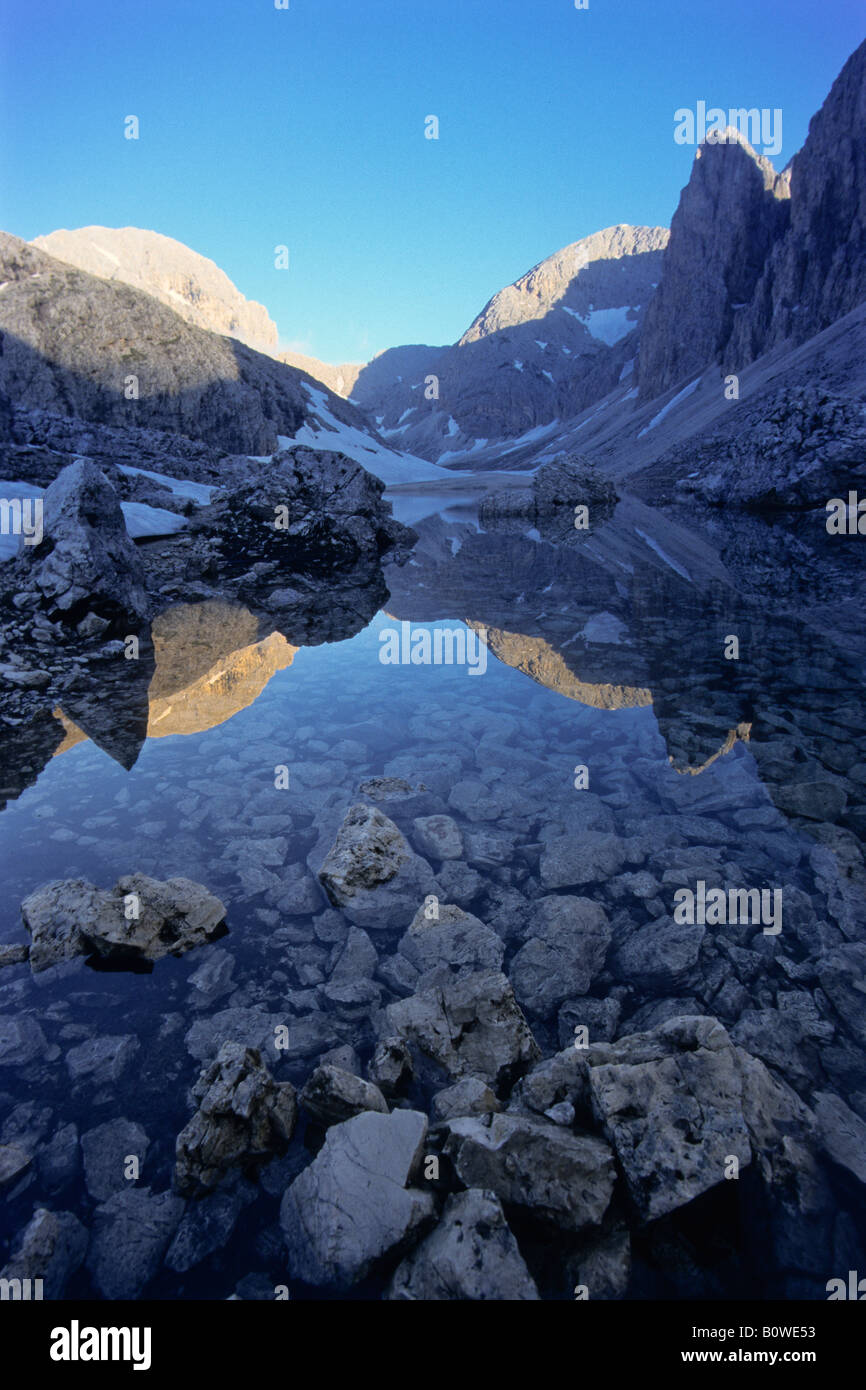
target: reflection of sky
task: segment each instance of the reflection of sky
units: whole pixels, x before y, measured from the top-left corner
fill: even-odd
[[[129,773],[89,740],[50,760],[37,781],[0,815],[0,853],[8,866],[0,925],[3,940],[20,940],[19,901],[36,886],[52,879],[85,876],[106,887],[133,868],[159,876],[183,872],[208,884],[214,873],[229,872],[210,821],[238,814],[237,836],[254,834],[241,820],[253,800],[265,815],[291,814],[292,805],[304,807],[304,787],[330,792],[348,808],[363,778],[381,774],[393,758],[431,755],[446,768],[455,749],[464,763],[458,778],[503,779],[518,790],[527,814],[552,815],[547,789],[539,800],[539,779],[549,774],[565,811],[575,795],[572,771],[578,762],[590,767],[590,790],[615,797],[614,819],[647,799],[662,811],[699,809],[707,795],[730,807],[769,802],[747,745],[738,744],[698,777],[682,777],[672,768],[651,707],[616,710],[594,709],[555,693],[495,659],[492,651],[484,674],[471,679],[466,668],[457,666],[386,666],[379,661],[379,632],[396,621],[382,612],[365,630],[344,642],[299,650],[290,668],[276,672],[255,702],[210,731],[147,740]],[[277,764],[292,768],[292,790],[268,803]],[[436,624],[412,623],[412,628],[460,625],[449,619]],[[670,793],[677,805],[660,803]]]

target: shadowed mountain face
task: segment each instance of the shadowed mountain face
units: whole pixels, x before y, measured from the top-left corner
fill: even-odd
[[[725,144],[704,144],[698,149],[690,178],[673,219],[658,293],[650,308],[641,341],[640,396],[644,401],[700,372],[708,363],[719,363],[732,374],[783,342],[800,344],[855,308],[866,298],[866,42],[847,61],[820,111],[813,117],[804,146],[780,175],[737,134],[729,130]]]
[[[201,441],[228,452],[262,455],[276,450],[279,435],[294,436],[310,413],[309,397],[301,387],[309,378],[236,340],[197,328],[153,297],[119,282],[110,282],[60,262],[15,237],[0,232],[0,276],[6,282],[0,295],[0,394],[15,405],[120,428],[151,428]],[[346,401],[330,396],[329,407],[338,420],[366,429],[364,419]]]
[[[661,257],[669,233],[663,228],[616,226],[560,250],[494,296],[455,346],[448,348],[401,347],[381,356],[359,374],[352,398],[371,412],[387,437],[432,460],[489,441],[517,436],[556,419],[572,416],[614,387],[636,351],[636,335],[661,274]]]

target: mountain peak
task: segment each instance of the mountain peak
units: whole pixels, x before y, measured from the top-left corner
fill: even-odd
[[[61,229],[34,239],[32,243],[52,256],[100,278],[124,283],[153,295],[193,325],[236,338],[261,351],[273,351],[278,341],[277,327],[261,304],[246,299],[225,273],[214,262],[171,237],[155,231],[133,227],[113,228],[94,225],[71,230]]]

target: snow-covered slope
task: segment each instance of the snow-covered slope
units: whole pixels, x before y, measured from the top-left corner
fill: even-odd
[[[337,419],[329,408],[326,393],[306,381],[301,384],[311,401],[311,417],[293,438],[282,436],[279,441],[282,447],[298,444],[341,452],[359,463],[389,486],[417,482],[453,479],[453,472],[410,454],[392,449],[375,436]]]

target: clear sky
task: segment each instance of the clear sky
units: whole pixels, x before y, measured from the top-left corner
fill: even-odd
[[[290,0],[287,10],[260,0],[0,0],[0,226],[22,237],[90,224],[143,226],[173,236],[216,261],[246,295],[267,305],[285,343],[329,361],[362,360],[398,342],[453,342],[498,289],[568,242],[616,222],[669,225],[694,152],[673,141],[674,110],[695,105],[782,108],[784,141],[777,169],[795,153],[844,60],[866,35],[866,7],[861,0],[596,0],[578,12],[572,0]],[[274,246],[289,246],[289,270],[274,268]],[[127,115],[139,116],[140,140],[123,138]],[[440,119],[439,141],[425,139],[425,117]]]

